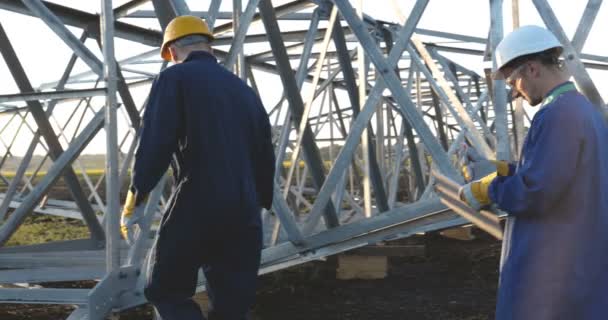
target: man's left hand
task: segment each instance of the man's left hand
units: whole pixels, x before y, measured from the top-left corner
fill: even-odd
[[[120,223],[122,235],[129,245],[133,244],[135,239],[135,225],[139,225],[143,217],[144,206],[146,197],[138,197],[136,193],[130,190],[129,190],[121,215],[121,219]]]

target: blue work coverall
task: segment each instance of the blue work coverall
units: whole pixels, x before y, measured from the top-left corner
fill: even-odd
[[[259,97],[240,79],[220,65],[212,54],[202,51],[194,51],[183,62],[172,66],[161,72],[153,83],[143,118],[143,125],[133,167],[132,189],[139,194],[147,194],[152,190],[171,163],[176,184],[171,200],[163,216],[159,232],[152,255],[145,295],[163,319],[205,319],[198,307],[190,298],[194,295],[199,267],[203,269],[211,304],[210,319],[244,319],[254,300],[262,245],[261,207],[271,208],[273,190],[274,157],[269,119]]]
[[[515,219],[510,241],[510,248],[501,273],[496,313],[496,320],[608,320],[608,129],[601,115],[587,99],[577,91],[571,82],[566,82],[552,90],[545,99],[542,107],[534,117],[523,147],[522,155],[514,175],[496,178],[489,187],[489,196],[493,202]]]

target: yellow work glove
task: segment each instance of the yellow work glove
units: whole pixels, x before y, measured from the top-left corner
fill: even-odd
[[[478,180],[476,180],[465,185],[459,190],[459,194],[460,198],[464,201],[472,208],[478,211],[482,208],[491,204],[491,201],[489,197],[489,187],[493,180],[497,177],[497,173],[495,172],[484,177]]]
[[[510,172],[509,162],[500,160],[488,160],[491,162],[496,166],[496,171],[499,177],[500,176],[509,176],[514,174]]]
[[[458,157],[458,163],[460,166],[462,175],[467,183],[468,182],[480,179],[494,172],[495,172],[500,176],[508,176],[512,174],[510,170],[508,161],[490,160],[487,159],[467,144],[463,144],[457,151]]]
[[[135,193],[129,189],[121,215],[121,219],[120,223],[121,229],[121,233],[124,238],[128,244],[133,244],[135,237],[135,225],[139,225],[143,216],[143,205],[147,196],[140,197]]]
[[[479,178],[480,177],[484,177],[492,172],[496,172],[498,176],[507,176],[511,175],[508,161],[490,160],[483,159],[478,161],[473,161],[461,167],[461,171],[465,181],[469,182]]]

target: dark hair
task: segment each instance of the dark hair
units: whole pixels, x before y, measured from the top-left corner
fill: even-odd
[[[512,60],[503,66],[503,68],[515,68],[529,61],[537,61],[546,66],[555,66],[561,69],[562,63],[559,58],[563,49],[556,47],[552,48],[539,52],[525,55],[518,57]]]

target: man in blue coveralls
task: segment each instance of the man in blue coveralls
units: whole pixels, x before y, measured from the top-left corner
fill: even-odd
[[[526,26],[515,30],[504,38],[496,49],[497,71],[495,77],[505,79],[515,94],[523,97],[532,106],[541,105],[540,110],[535,114],[524,144],[521,157],[516,166],[500,165],[498,172],[467,184],[461,190],[461,195],[475,210],[493,203],[516,219],[511,234],[505,234],[505,241],[510,241],[501,273],[496,312],[496,320],[593,320],[608,319],[608,195],[608,129],[599,111],[574,87],[558,59],[563,48],[552,32],[537,26]]]
[[[209,319],[234,320],[246,319],[254,299],[262,245],[261,208],[271,209],[273,191],[274,157],[269,119],[259,97],[240,79],[217,63],[209,44],[214,38],[204,20],[193,16],[179,16],[167,25],[161,50],[161,57],[176,64],[161,72],[153,83],[143,118],[143,123],[134,162],[131,185],[122,214],[121,229],[126,239],[132,238],[133,228],[140,218],[134,213],[171,164],[176,182],[176,188],[162,220],[157,240],[152,255],[145,295],[162,319],[205,319],[198,306],[191,298],[195,293],[198,269],[203,268],[210,302]]]

